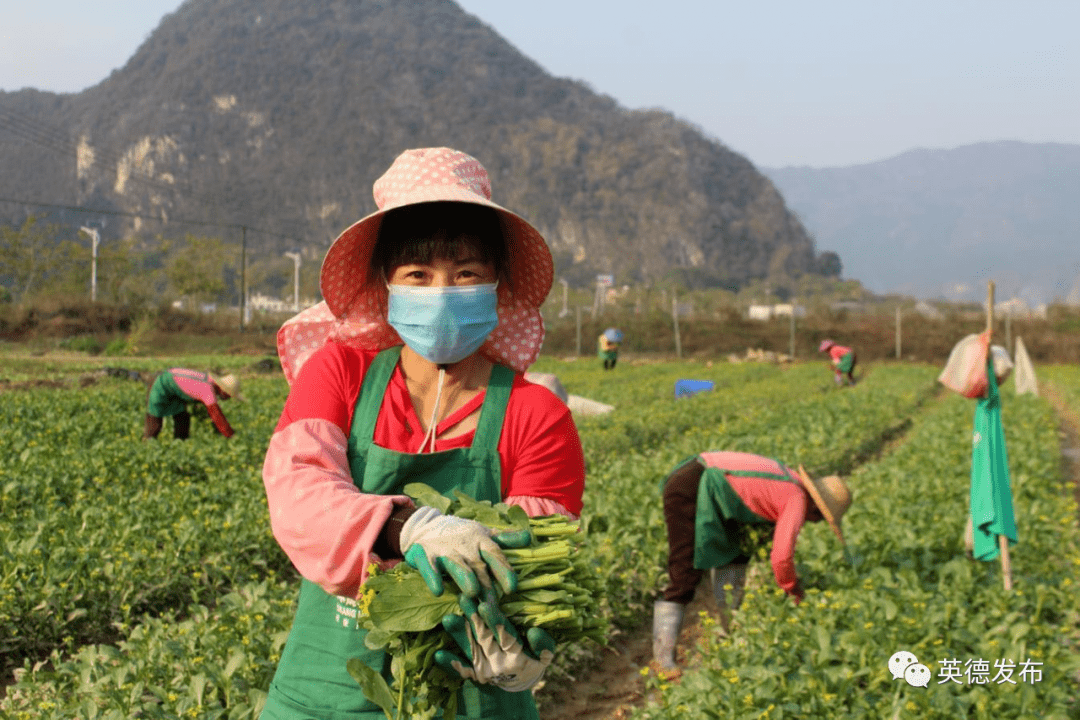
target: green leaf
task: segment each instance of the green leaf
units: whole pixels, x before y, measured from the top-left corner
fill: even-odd
[[[395,632],[379,628],[374,628],[366,633],[365,640],[365,645],[369,648],[375,650],[383,650],[396,636]]]
[[[368,614],[376,628],[386,631],[409,632],[418,632],[430,629],[439,624],[443,616],[453,613],[459,608],[457,594],[447,590],[439,597],[433,596],[420,575],[416,573],[405,576],[387,575],[391,582],[381,583],[375,589],[375,595],[368,609]]]
[[[898,607],[895,603],[888,599],[884,599],[883,604],[885,611],[885,616],[886,620],[890,621],[894,620],[898,612]]]
[[[530,529],[530,520],[528,515],[522,507],[518,506],[510,506],[505,514],[507,518],[515,529],[524,530]]]
[[[238,650],[232,653],[228,660],[223,672],[224,677],[229,678],[242,666],[246,658],[246,653]]]
[[[347,661],[347,669],[349,673],[359,684],[366,698],[377,704],[384,712],[389,720],[393,720],[394,712],[396,708],[396,701],[388,685],[382,675],[367,665],[357,657]]]
[[[208,680],[205,674],[199,673],[192,678],[191,683],[191,688],[198,705],[202,705],[204,701],[203,697]]]
[[[831,632],[819,625],[814,627],[814,635],[819,647],[819,652],[817,660],[818,664],[824,663],[833,657],[832,642]]]
[[[452,504],[452,500],[444,496],[433,488],[426,484],[422,483],[409,483],[404,486],[403,490],[405,494],[413,498],[419,505],[431,507],[438,509],[442,513],[447,513]]]

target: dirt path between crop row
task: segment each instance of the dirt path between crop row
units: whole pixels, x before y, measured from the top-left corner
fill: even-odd
[[[1040,393],[1053,407],[1059,419],[1059,426],[1064,464],[1064,481],[1071,486],[1078,505],[1078,521],[1080,521],[1080,414],[1067,405],[1053,384],[1044,384]]]
[[[632,632],[614,640],[605,651],[601,664],[570,685],[550,686],[539,692],[540,717],[544,720],[625,720],[632,709],[644,706],[646,699],[645,679],[640,671],[651,662],[651,616],[643,625]],[[728,619],[718,608],[712,597],[706,577],[699,587],[693,601],[688,605],[677,648],[677,659],[681,668],[692,664],[700,636],[700,612],[707,612],[724,627],[728,628]]]

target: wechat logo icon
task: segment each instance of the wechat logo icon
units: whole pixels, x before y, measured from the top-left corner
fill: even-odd
[[[898,651],[891,656],[888,662],[889,669],[894,679],[904,679],[910,686],[925,687],[929,684],[931,672],[927,666],[919,663],[917,658],[913,653],[906,651]]]

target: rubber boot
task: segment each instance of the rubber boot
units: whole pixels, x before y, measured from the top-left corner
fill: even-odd
[[[668,672],[677,671],[677,665],[675,659],[675,650],[686,606],[679,603],[663,600],[659,600],[654,603],[653,632],[653,656],[661,672]]]
[[[710,576],[714,597],[718,605],[722,608],[726,607],[730,610],[737,610],[743,599],[746,577],[748,566],[744,564],[730,564],[715,568],[710,571]],[[729,583],[732,587],[729,598],[725,586]]]

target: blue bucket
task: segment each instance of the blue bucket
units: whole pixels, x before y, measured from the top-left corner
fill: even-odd
[[[700,392],[713,390],[715,382],[711,381],[685,379],[676,380],[675,387],[675,398],[687,397]]]

